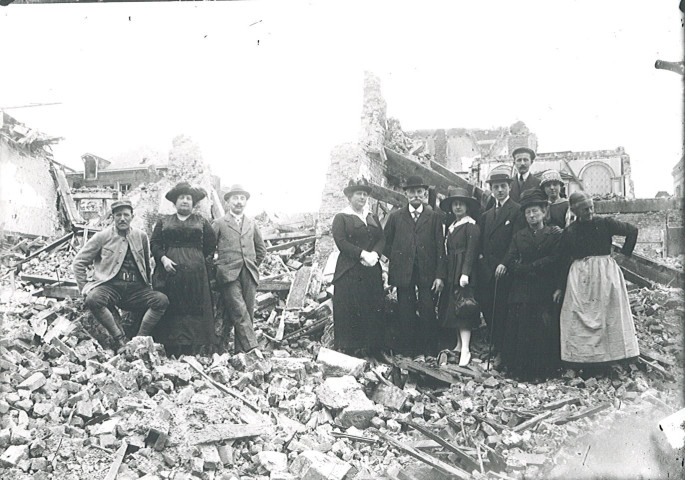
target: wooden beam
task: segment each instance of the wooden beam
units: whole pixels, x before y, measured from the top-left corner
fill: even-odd
[[[18,276],[20,280],[25,281],[32,283],[45,284],[53,284],[58,283],[62,286],[75,286],[78,284],[73,280],[68,280],[59,279],[55,277],[33,275],[22,273]]]
[[[304,238],[268,247],[266,249],[267,252],[273,252],[287,249],[291,247],[300,245],[308,243],[316,240],[316,236],[312,236]]]
[[[461,479],[467,480],[471,478],[470,473],[460,468],[448,464],[442,461],[405,444],[404,444],[374,428],[370,428],[370,430],[381,439],[392,446],[430,466],[437,469],[446,474],[455,476]]]
[[[77,287],[71,286],[52,286],[46,285],[42,290],[42,296],[60,299],[63,299],[68,297],[73,298],[80,298],[81,294]]]
[[[265,423],[258,423],[256,424],[224,424],[204,425],[202,430],[189,433],[188,437],[190,445],[195,445],[207,443],[213,443],[228,440],[232,440],[258,436],[268,434],[272,429],[272,425]]]
[[[516,426],[512,430],[515,432],[520,432],[533,427],[543,420],[552,415],[553,411],[549,410],[527,420]]]
[[[626,270],[636,275],[649,281],[680,288],[685,287],[685,273],[678,270],[651,260],[639,253],[633,252],[630,258],[619,253],[612,256],[623,270],[625,275]],[[619,252],[621,247],[617,244],[613,244],[613,252]]]
[[[74,233],[70,232],[64,236],[45,246],[27,257],[13,264],[10,268],[14,269],[15,268],[45,252],[51,250],[68,241],[73,237]]]
[[[429,376],[434,379],[449,384],[461,383],[460,379],[454,376],[447,371],[440,369],[436,369],[428,367],[418,362],[403,358],[391,357],[385,354],[384,359],[389,363],[403,369]]]
[[[312,273],[312,267],[301,267],[296,273],[289,293],[286,302],[285,310],[299,310],[303,308]]]
[[[287,232],[283,233],[271,234],[263,236],[263,240],[267,241],[284,240],[290,240],[303,238],[308,237],[315,235],[315,230],[305,230],[307,231],[295,232]]]
[[[607,409],[613,406],[607,402],[599,405],[586,408],[574,414],[569,415],[559,418],[555,419],[553,423],[558,424],[563,424],[590,416]]]
[[[291,287],[291,282],[289,281],[265,280],[261,280],[257,287],[257,291],[289,291]]]
[[[427,428],[411,421],[405,423],[430,439],[434,441],[447,450],[457,455],[457,456],[464,464],[468,471],[479,468],[479,463],[465,452],[455,445],[447,441]]]
[[[71,190],[66,179],[64,172],[60,169],[52,166],[52,170],[56,180],[58,192],[63,202],[70,224],[81,224],[85,221],[81,217],[74,201],[71,195]]]
[[[387,159],[386,164],[387,173],[393,176],[404,178],[414,175],[421,176],[426,183],[435,187],[438,192],[444,195],[447,195],[448,186],[454,186],[454,183],[443,175],[423,165],[388,148],[384,147]]]
[[[370,196],[375,199],[398,207],[402,207],[407,204],[407,200],[406,196],[401,193],[375,184],[371,184],[372,192],[371,190]]]
[[[123,461],[127,451],[128,445],[127,441],[122,441],[122,443],[115,455],[114,459],[106,476],[104,480],[115,480],[118,474],[119,469]]]

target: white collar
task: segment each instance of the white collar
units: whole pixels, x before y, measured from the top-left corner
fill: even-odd
[[[242,214],[238,215],[233,213],[233,212],[229,210],[229,214],[237,221],[243,220],[244,214]]]
[[[507,201],[508,201],[510,197],[508,196],[501,202],[500,202],[496,200],[496,207],[498,204],[500,208],[501,207],[504,206]]]
[[[369,213],[369,211],[368,206],[365,205],[361,214],[360,214],[355,211],[349,205],[341,212],[343,213],[353,215],[361,219],[362,221],[365,225],[367,224],[367,220],[366,219]]]
[[[409,212],[412,213],[416,211],[417,212],[420,214],[423,212],[423,202],[418,208],[414,208],[411,204],[408,205],[409,209]]]
[[[522,176],[523,177],[523,181],[525,182],[530,174],[530,171],[529,171],[524,174],[521,174],[517,172],[517,176],[520,177]]]
[[[450,225],[448,229],[450,233],[455,229],[461,225],[469,223],[471,224],[475,224],[476,223],[474,219],[467,215],[465,216],[459,220],[454,222]]]

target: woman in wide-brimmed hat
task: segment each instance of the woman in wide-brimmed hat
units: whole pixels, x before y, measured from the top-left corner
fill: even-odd
[[[333,281],[335,292],[333,299],[334,323],[334,343],[337,350],[360,356],[376,353],[383,347],[384,294],[381,266],[379,262],[385,243],[382,227],[377,217],[367,210],[367,200],[372,188],[364,178],[358,181],[351,180],[343,191],[349,202],[349,206],[335,216],[332,225],[333,238],[340,252],[337,261]]]
[[[559,288],[555,293],[555,300],[563,302],[561,310],[561,360],[573,365],[601,365],[639,356],[639,350],[625,281],[619,266],[611,256],[613,236],[624,236],[626,240],[620,252],[629,257],[637,243],[638,229],[633,225],[607,217],[595,217],[593,199],[584,192],[575,192],[569,197],[570,207],[578,218],[563,231],[560,251],[564,254],[564,263],[559,280]]]
[[[545,220],[545,225],[555,225],[562,229],[569,225],[575,218],[570,209],[568,200],[560,195],[563,186],[563,182],[560,173],[556,170],[551,169],[544,172],[540,179],[540,188],[545,194],[549,203],[548,211]]]
[[[445,243],[447,262],[447,274],[446,285],[440,298],[439,313],[441,327],[457,332],[456,346],[453,351],[459,353],[459,366],[466,366],[471,359],[470,346],[471,331],[480,324],[480,312],[474,299],[474,283],[475,275],[472,274],[479,251],[480,230],[473,217],[478,216],[479,202],[464,189],[450,187],[446,198],[441,201],[440,208],[447,213],[447,229]],[[438,364],[446,363],[449,351],[443,349],[438,357]],[[464,304],[461,299],[469,299],[470,303]],[[457,304],[464,306],[458,310]]]
[[[520,199],[520,207],[528,226],[520,230],[513,236],[509,249],[502,262],[511,276],[511,285],[508,296],[502,355],[507,370],[513,375],[527,380],[544,378],[554,373],[559,366],[559,345],[558,312],[553,297],[559,266],[559,241],[562,233],[558,228],[545,225],[544,221],[548,208],[548,201],[544,193],[538,188],[532,188],[523,192]]]
[[[216,241],[214,232],[209,221],[200,215],[193,213],[193,207],[207,195],[203,189],[192,187],[188,182],[180,182],[164,196],[176,207],[176,213],[163,216],[156,222],[151,239],[151,250],[156,262],[153,278],[153,286],[168,296],[170,305],[154,332],[155,339],[164,344],[168,355],[210,353],[218,342],[214,329],[213,305],[210,290],[208,269],[207,265],[212,265],[206,260],[212,256],[216,247]]]

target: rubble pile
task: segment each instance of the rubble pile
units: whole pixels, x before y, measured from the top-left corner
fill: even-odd
[[[385,142],[386,147],[398,153],[406,155],[424,165],[429,166],[433,156],[427,150],[423,142],[412,140],[402,129],[399,120],[390,117],[387,122],[387,128]]]
[[[33,154],[36,153],[44,156],[47,158],[52,158],[52,154],[51,145],[58,143],[63,138],[59,137],[52,137],[37,130],[27,127],[3,111],[0,114],[0,137],[4,138],[10,144],[19,149],[21,149]]]
[[[4,478],[81,478],[93,476],[122,479],[177,479],[200,478],[240,479],[501,478],[545,478],[560,446],[596,426],[627,404],[677,405],[682,387],[683,341],[679,322],[685,312],[682,290],[660,287],[629,290],[642,356],[632,364],[599,370],[566,370],[556,378],[535,384],[506,378],[495,359],[487,369],[487,350],[482,331],[475,331],[470,367],[436,366],[434,359],[421,364],[399,356],[361,360],[329,349],[332,320],[332,294],[318,272],[307,264],[312,241],[308,232],[266,233],[269,254],[260,269],[263,280],[256,302],[255,329],[262,351],[245,354],[171,358],[149,337],[135,337],[120,353],[110,350],[110,338],[85,310],[81,299],[58,301],[40,294],[34,280],[14,279],[14,289],[5,277],[0,288],[0,414],[0,475]],[[26,264],[37,268],[74,249],[67,247]]]

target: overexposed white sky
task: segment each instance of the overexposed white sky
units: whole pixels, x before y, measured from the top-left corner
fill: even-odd
[[[339,143],[356,141],[359,129],[364,69],[379,75],[389,115],[399,118],[404,129],[507,126],[521,119],[538,136],[539,152],[625,148],[631,157],[637,197],[653,197],[658,190],[673,191],[671,170],[682,154],[682,76],[653,68],[655,60],[680,61],[683,57],[681,15],[674,0],[636,1],[503,1],[457,1],[348,1],[340,2],[250,1],[240,2],[11,5],[0,9],[0,43],[3,47],[0,107],[37,102],[58,102],[62,105],[6,110],[29,126],[66,139],[54,149],[56,160],[80,169],[80,155],[86,151],[107,158],[142,145],[167,151],[175,134],[186,133],[200,144],[204,157],[225,184],[243,182],[253,193],[250,210],[317,211],[331,149]]]

